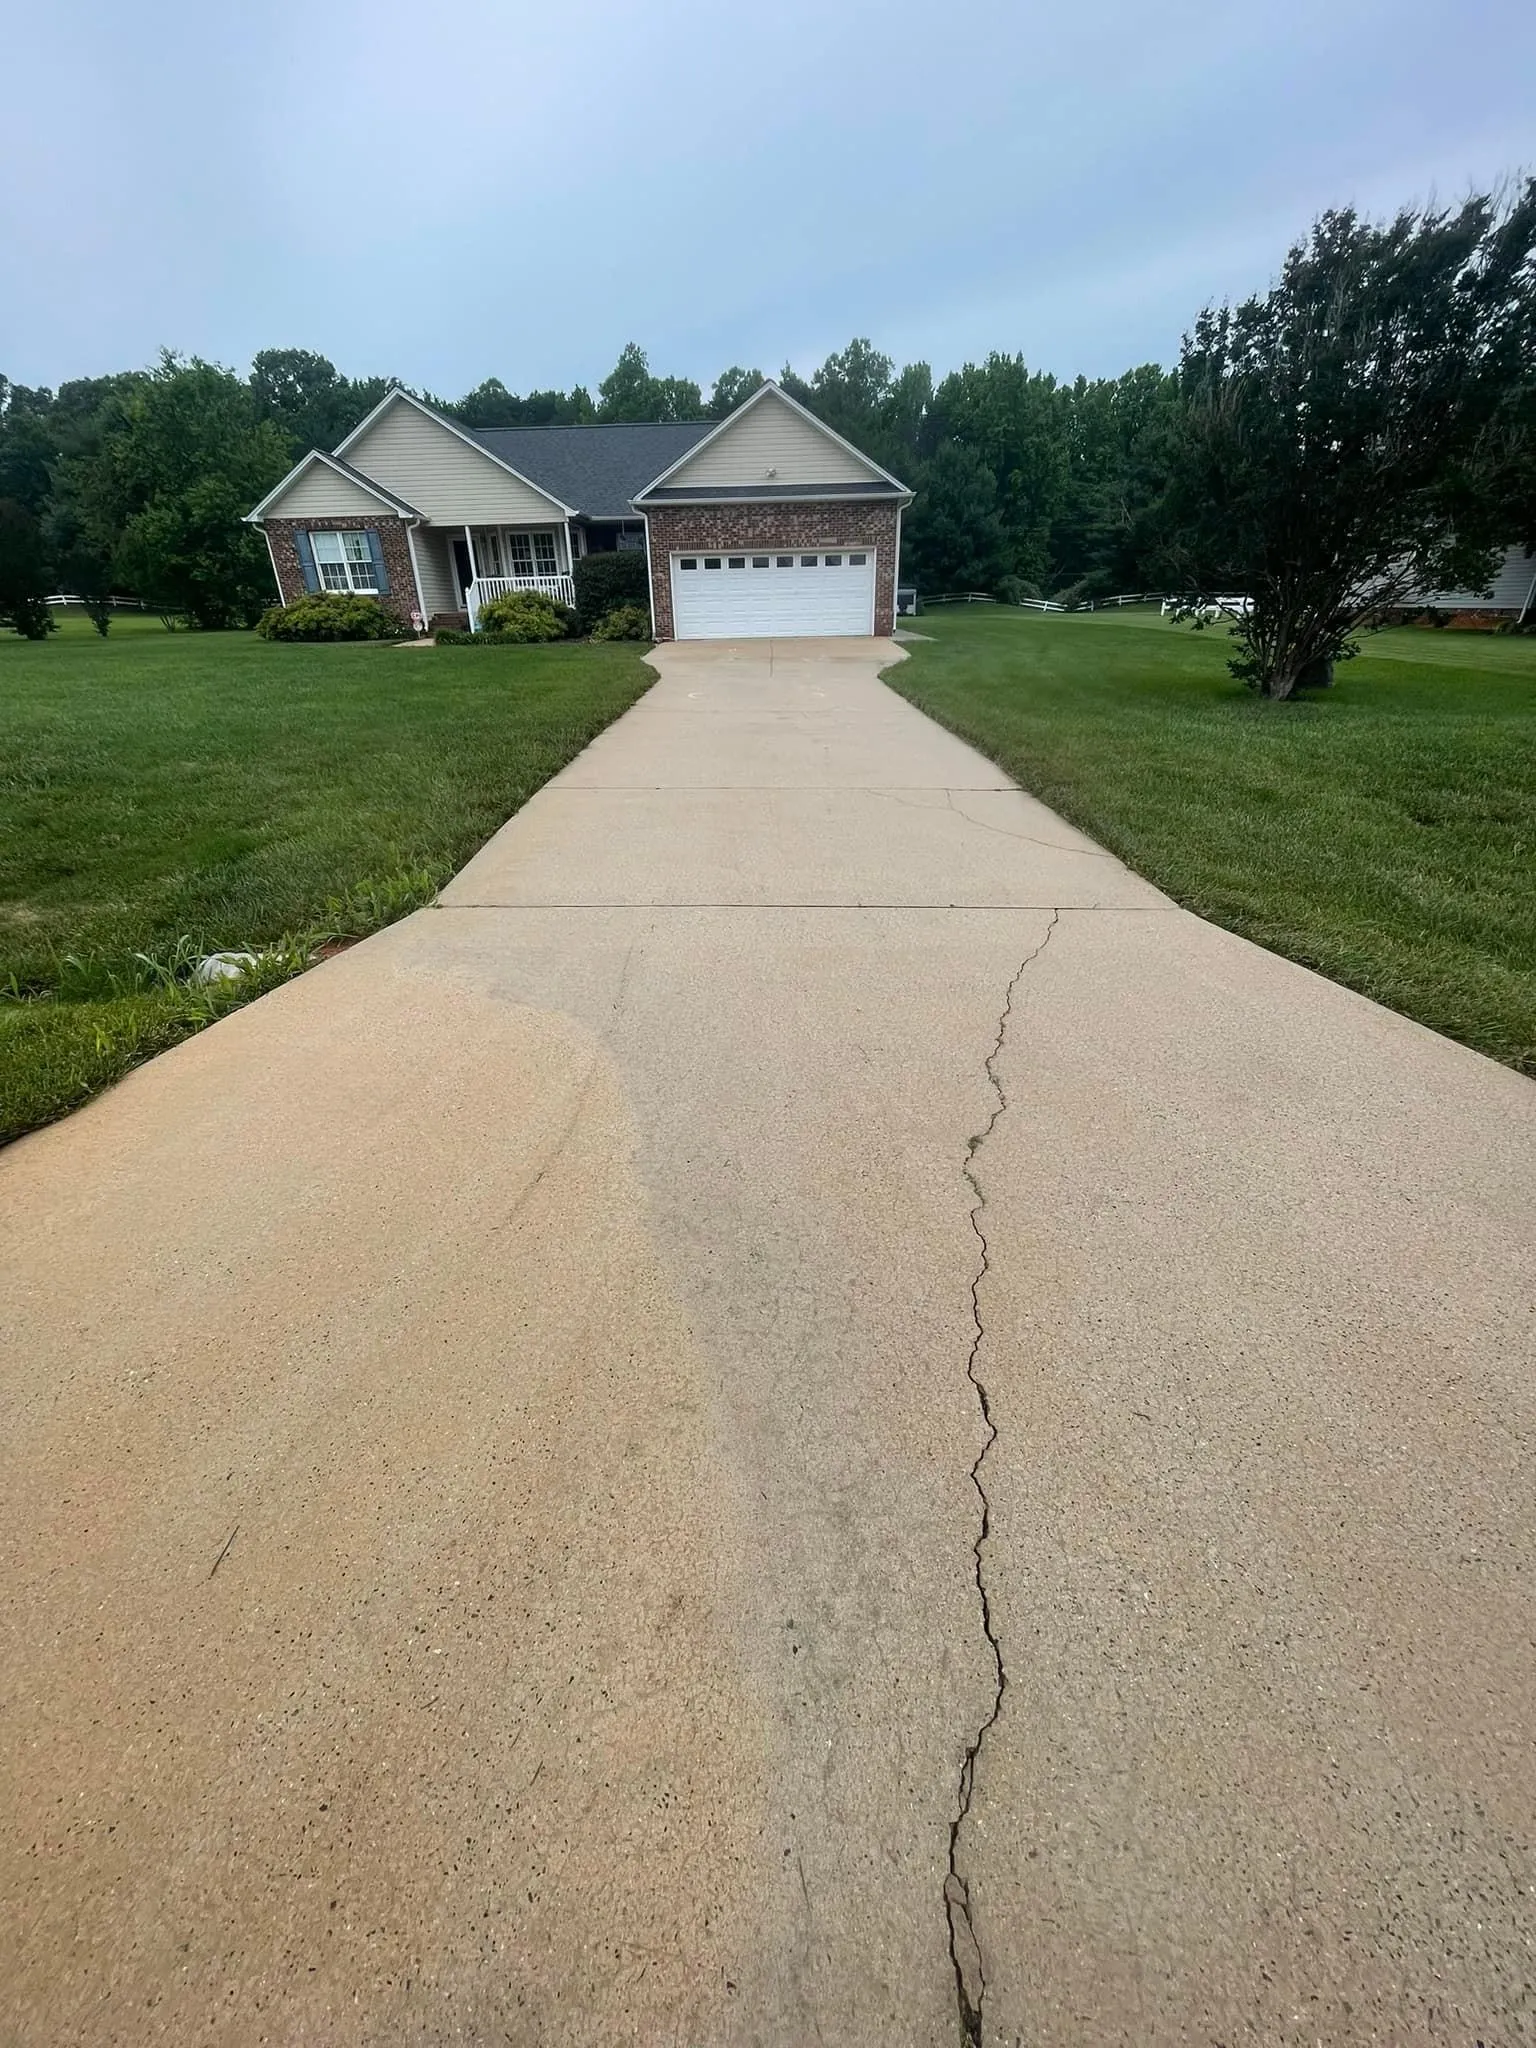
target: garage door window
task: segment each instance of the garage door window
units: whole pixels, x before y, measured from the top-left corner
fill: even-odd
[[[696,571],[697,567],[697,558],[681,558],[679,564],[680,569],[687,571]]]
[[[794,567],[794,557],[791,555],[781,555],[776,558],[777,567],[782,569]]]
[[[819,558],[815,555],[805,555],[801,557],[801,567],[813,568],[817,567]]]
[[[850,567],[862,567],[866,565],[867,557],[865,553],[851,553],[847,558]]]
[[[707,570],[719,570],[721,567],[721,558],[704,558],[704,568]]]
[[[752,567],[755,569],[767,569],[770,565],[770,558],[766,556],[756,557],[752,557]]]

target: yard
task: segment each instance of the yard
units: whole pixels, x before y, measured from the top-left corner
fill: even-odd
[[[1186,907],[1525,1072],[1536,1074],[1536,639],[1398,629],[1370,638],[1331,691],[1280,705],[1257,700],[1225,674],[1226,635],[1174,626],[1150,610],[1059,617],[983,608],[927,614],[915,624],[931,636],[887,681]]]
[[[360,935],[421,902],[509,815],[645,689],[652,677],[632,645],[410,650],[388,645],[272,646],[248,634],[168,634],[156,619],[118,618],[105,641],[76,615],[46,644],[0,637],[0,1143],[51,1119],[233,1003],[290,972],[317,942]],[[240,990],[197,990],[186,979],[190,960],[207,951],[276,947],[297,938],[299,950],[273,958]]]

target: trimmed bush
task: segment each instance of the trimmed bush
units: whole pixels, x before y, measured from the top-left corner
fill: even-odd
[[[435,645],[440,646],[489,647],[504,647],[530,644],[521,632],[509,632],[494,630],[477,632],[464,629],[440,629],[434,635]]]
[[[570,637],[578,627],[575,610],[538,591],[515,591],[486,603],[479,611],[480,634],[493,633],[503,639],[525,642],[548,642]]]
[[[629,604],[649,608],[649,589],[646,554],[638,549],[590,554],[575,561],[572,573],[581,632],[592,633],[600,621],[615,609]]]
[[[651,637],[651,625],[648,611],[635,603],[616,607],[605,615],[592,629],[591,638],[595,641],[648,641]]]
[[[313,592],[287,605],[273,606],[263,615],[257,626],[259,636],[275,641],[363,641],[405,638],[406,631],[394,614],[372,597],[336,592]]]

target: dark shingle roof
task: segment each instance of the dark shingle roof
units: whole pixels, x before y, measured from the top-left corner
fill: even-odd
[[[632,516],[629,501],[714,429],[715,421],[465,429],[478,443],[529,480],[587,517],[603,519]]]

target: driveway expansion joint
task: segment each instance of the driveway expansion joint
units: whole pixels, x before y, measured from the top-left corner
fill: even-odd
[[[956,1811],[950,1830],[949,1857],[944,1892],[961,2035],[966,2048],[981,2048],[986,1976],[967,1883],[959,1868],[960,1837],[971,1808],[976,1768],[984,1740],[999,1718],[1008,1680],[1000,1640],[995,1630],[985,1574],[984,1552],[991,1528],[991,1505],[982,1472],[998,1433],[979,1362],[985,1334],[979,1290],[990,1269],[989,1241],[982,1221],[987,1200],[975,1169],[977,1158],[1009,1105],[998,1069],[1017,990],[1028,967],[1043,954],[1059,921],[1060,909],[1053,909],[1043,938],[1020,963],[1007,986],[996,1035],[983,1067],[996,1100],[984,1127],[968,1139],[963,1174],[974,1198],[969,1218],[979,1246],[979,1259],[970,1287],[973,1334],[965,1369],[975,1391],[986,1433],[969,1475],[979,1501],[980,1523],[973,1548],[975,1581],[982,1625],[994,1664],[994,1684],[990,1708],[968,1743],[961,1766]]]

